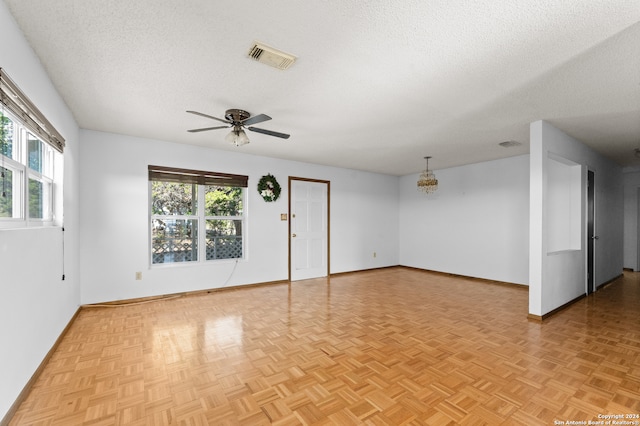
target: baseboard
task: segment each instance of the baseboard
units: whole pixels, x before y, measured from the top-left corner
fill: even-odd
[[[272,281],[241,285],[231,286],[183,292],[152,296],[138,298],[124,299],[116,301],[104,302],[82,305],[83,308],[112,307],[139,304],[176,298],[179,297],[184,297],[224,291],[231,291],[280,284],[288,284],[289,280],[278,280],[276,281]]]
[[[432,270],[421,268],[402,265],[399,265],[399,267],[434,274],[470,280],[474,281],[478,281],[483,283],[497,285],[506,286],[514,288],[519,288],[528,291],[529,287],[528,285],[489,279],[451,273]]]
[[[543,316],[536,315],[528,313],[530,314],[527,315],[527,319],[530,320],[541,323],[543,319]]]
[[[78,307],[78,308],[52,346],[30,378],[14,402],[0,422],[0,426],[7,426],[17,411],[19,407],[27,398],[32,388],[55,351],[56,351],[62,340],[81,311],[82,307]]]
[[[555,314],[567,308],[577,302],[588,296],[585,294],[583,294],[579,296],[558,307],[547,313],[543,315],[542,316],[542,320],[546,319]]]
[[[115,301],[101,302],[81,305],[82,308],[109,307],[114,307],[126,305],[130,305],[146,303],[163,300],[186,296],[189,293],[183,292],[181,293],[176,293],[161,295],[152,296],[117,300]]]
[[[186,293],[186,295],[190,295],[205,294],[226,291],[233,291],[251,288],[268,286],[282,284],[288,284],[291,282],[288,280],[277,280],[273,281],[264,282],[249,284],[223,287],[204,290],[200,290]]]
[[[365,272],[368,272],[381,270],[397,268],[402,267],[399,265],[392,265],[390,266],[378,267],[374,268],[370,268],[358,270],[349,271],[333,273],[330,273],[329,277],[336,277],[354,274]]]
[[[541,322],[546,319],[555,314],[565,309],[571,305],[588,296],[587,294],[583,294],[541,316],[532,314],[528,314],[527,317],[530,320],[537,322]],[[624,276],[621,274],[597,286],[595,290],[599,290]]]
[[[619,274],[619,275],[601,284],[596,287],[596,290],[599,290],[608,285],[612,283],[620,278],[624,276],[624,274]]]

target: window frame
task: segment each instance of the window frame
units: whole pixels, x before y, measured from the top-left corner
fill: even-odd
[[[13,124],[12,157],[7,157],[0,151],[0,166],[8,165],[12,170],[17,170],[21,173],[20,184],[20,191],[15,191],[12,187],[12,196],[17,202],[12,201],[12,211],[14,206],[20,210],[18,217],[12,213],[12,217],[0,217],[0,229],[40,226],[55,226],[57,221],[62,225],[63,209],[63,203],[58,201],[57,197],[61,197],[63,188],[63,173],[57,171],[58,165],[62,171],[63,158],[58,158],[64,153],[65,141],[61,135],[42,113],[7,75],[6,70],[0,67],[0,110],[4,116],[8,117]],[[45,192],[46,204],[42,218],[33,218],[29,216],[30,202],[29,185],[30,179],[40,182],[48,188]],[[42,159],[43,169],[37,171],[29,168],[28,134],[40,142],[43,154]],[[16,183],[12,177],[12,185]]]
[[[12,122],[13,126],[12,151],[11,158],[0,152],[0,167],[11,170],[14,175],[12,179],[12,208],[17,209],[17,214],[14,210],[11,217],[0,217],[0,229],[45,226],[53,226],[55,219],[55,188],[57,184],[55,180],[55,153],[53,147],[31,131],[25,124],[10,111],[2,108],[0,112]],[[32,217],[30,213],[31,201],[30,181],[40,182],[45,189],[42,194],[42,217]],[[40,166],[40,171],[32,169],[29,165],[29,157],[28,144],[29,140],[37,140],[40,144],[41,151]],[[19,174],[18,180],[14,177]]]
[[[159,268],[206,264],[245,260],[247,256],[246,245],[247,198],[248,176],[214,172],[148,165],[148,229],[149,233],[148,244],[149,264],[150,268]],[[153,243],[154,219],[167,220],[195,220],[197,224],[197,260],[170,262],[160,262],[154,263]],[[153,181],[184,183],[194,185],[196,189],[196,210],[189,215],[159,215],[153,213],[153,198],[152,189]],[[215,259],[207,259],[207,237],[206,226],[208,220],[240,220],[242,230],[241,239],[242,255],[238,257]],[[242,214],[235,216],[206,216],[205,194],[207,186],[232,187],[241,188]]]

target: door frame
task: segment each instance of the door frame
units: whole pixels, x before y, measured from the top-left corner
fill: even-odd
[[[290,176],[288,178],[288,235],[287,234],[288,242],[288,281],[291,282],[292,254],[291,233],[292,235],[291,227],[292,211],[291,213],[292,203],[292,181],[299,181],[317,183],[326,184],[327,188],[327,201],[326,205],[327,223],[326,237],[327,243],[327,269],[326,273],[328,278],[330,275],[330,207],[331,202],[330,189],[330,181],[309,178]]]
[[[636,241],[636,264],[633,270],[637,272],[640,271],[640,187],[637,187],[637,205],[636,220],[637,224],[636,235],[637,240]]]
[[[587,281],[586,285],[587,289],[587,295],[596,291],[595,277],[596,261],[595,248],[598,237],[596,234],[596,225],[595,221],[596,217],[595,194],[595,172],[592,170],[587,170],[587,198],[586,202],[587,206],[587,239],[586,243],[587,259]]]

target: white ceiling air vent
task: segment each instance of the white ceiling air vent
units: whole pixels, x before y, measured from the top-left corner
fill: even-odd
[[[294,63],[297,58],[293,55],[283,52],[279,50],[258,42],[255,42],[248,54],[249,57],[257,61],[282,70],[288,69]]]

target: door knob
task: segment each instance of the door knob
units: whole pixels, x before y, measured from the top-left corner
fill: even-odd
[[[599,239],[599,236],[592,236],[592,239],[597,240]]]
[[[298,236],[294,233],[293,235],[292,233],[292,237],[296,238],[294,237]]]

